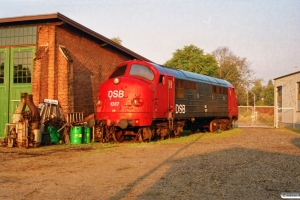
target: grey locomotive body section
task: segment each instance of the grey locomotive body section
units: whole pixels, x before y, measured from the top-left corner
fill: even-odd
[[[176,79],[175,82],[175,104],[176,108],[175,109],[176,113],[175,118],[196,118],[224,117],[228,116],[228,99],[227,88],[225,87],[198,82],[192,82],[184,80],[180,80]]]
[[[158,70],[166,72],[174,75],[175,81],[175,119],[190,118],[203,118],[224,117],[228,117],[228,88],[233,86],[228,82],[224,80],[203,75],[176,69],[169,68],[154,64]]]

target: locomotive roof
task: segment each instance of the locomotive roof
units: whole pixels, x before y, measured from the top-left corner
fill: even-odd
[[[225,80],[212,77],[204,75],[186,71],[178,69],[171,68],[167,67],[152,63],[160,72],[169,73],[173,75],[174,75],[175,78],[182,79],[186,80],[199,82],[216,85],[226,87],[233,87],[232,84]]]

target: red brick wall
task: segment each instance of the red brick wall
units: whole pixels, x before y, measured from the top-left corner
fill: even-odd
[[[34,63],[33,79],[32,84],[32,93],[34,96],[34,103],[37,105],[41,102],[46,98],[50,98],[48,94],[48,74],[49,52],[49,35],[54,33],[53,28],[54,30],[54,25],[40,25],[42,26],[38,26],[38,35],[37,54]]]
[[[103,45],[103,43],[80,31],[66,24],[50,24],[39,26],[38,41],[38,48],[42,45],[48,45],[48,49],[42,58],[35,60],[33,88],[33,94],[39,94],[34,103],[42,102],[44,98],[58,99],[65,113],[72,112],[84,112],[85,117],[86,116],[94,113],[94,106],[97,100],[98,92],[98,88],[101,83],[106,80],[116,65],[123,61],[130,59],[125,53],[108,45]],[[66,58],[63,53],[59,48],[61,46],[65,47],[69,54],[71,59]]]
[[[69,68],[70,64],[69,60],[66,58],[64,56],[62,52],[58,53],[57,54],[57,67],[58,65],[57,72],[58,72],[57,75],[57,99],[60,103],[63,108],[64,108],[64,112],[67,113],[72,112],[74,107],[73,103],[72,92],[70,92],[71,88],[69,86],[69,81],[71,76]]]

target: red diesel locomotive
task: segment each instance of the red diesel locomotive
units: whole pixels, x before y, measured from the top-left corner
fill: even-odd
[[[231,128],[234,120],[237,120],[238,114],[237,97],[233,86],[227,81],[203,75],[172,68],[165,67],[157,64],[136,60],[131,60],[119,64],[108,80],[103,83],[99,88],[99,95],[96,107],[96,120],[95,137],[102,141],[108,141],[112,139],[117,142],[122,142],[126,136],[131,136],[140,141],[148,141],[154,138],[159,139],[172,136],[178,136],[183,130],[184,126],[194,132],[198,129],[206,129],[212,132],[220,129],[227,130]]]

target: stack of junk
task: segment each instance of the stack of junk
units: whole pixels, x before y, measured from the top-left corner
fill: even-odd
[[[36,107],[33,102],[33,97],[31,94],[21,93],[21,99],[12,118],[12,123],[7,123],[5,129],[5,138],[1,142],[2,146],[13,147],[22,147],[27,148],[31,147],[35,148],[41,145],[62,144],[74,144],[91,143],[91,129],[94,127],[87,126],[87,123],[83,117],[83,113],[79,112],[69,113],[64,116],[62,109],[57,100],[46,99]]]

